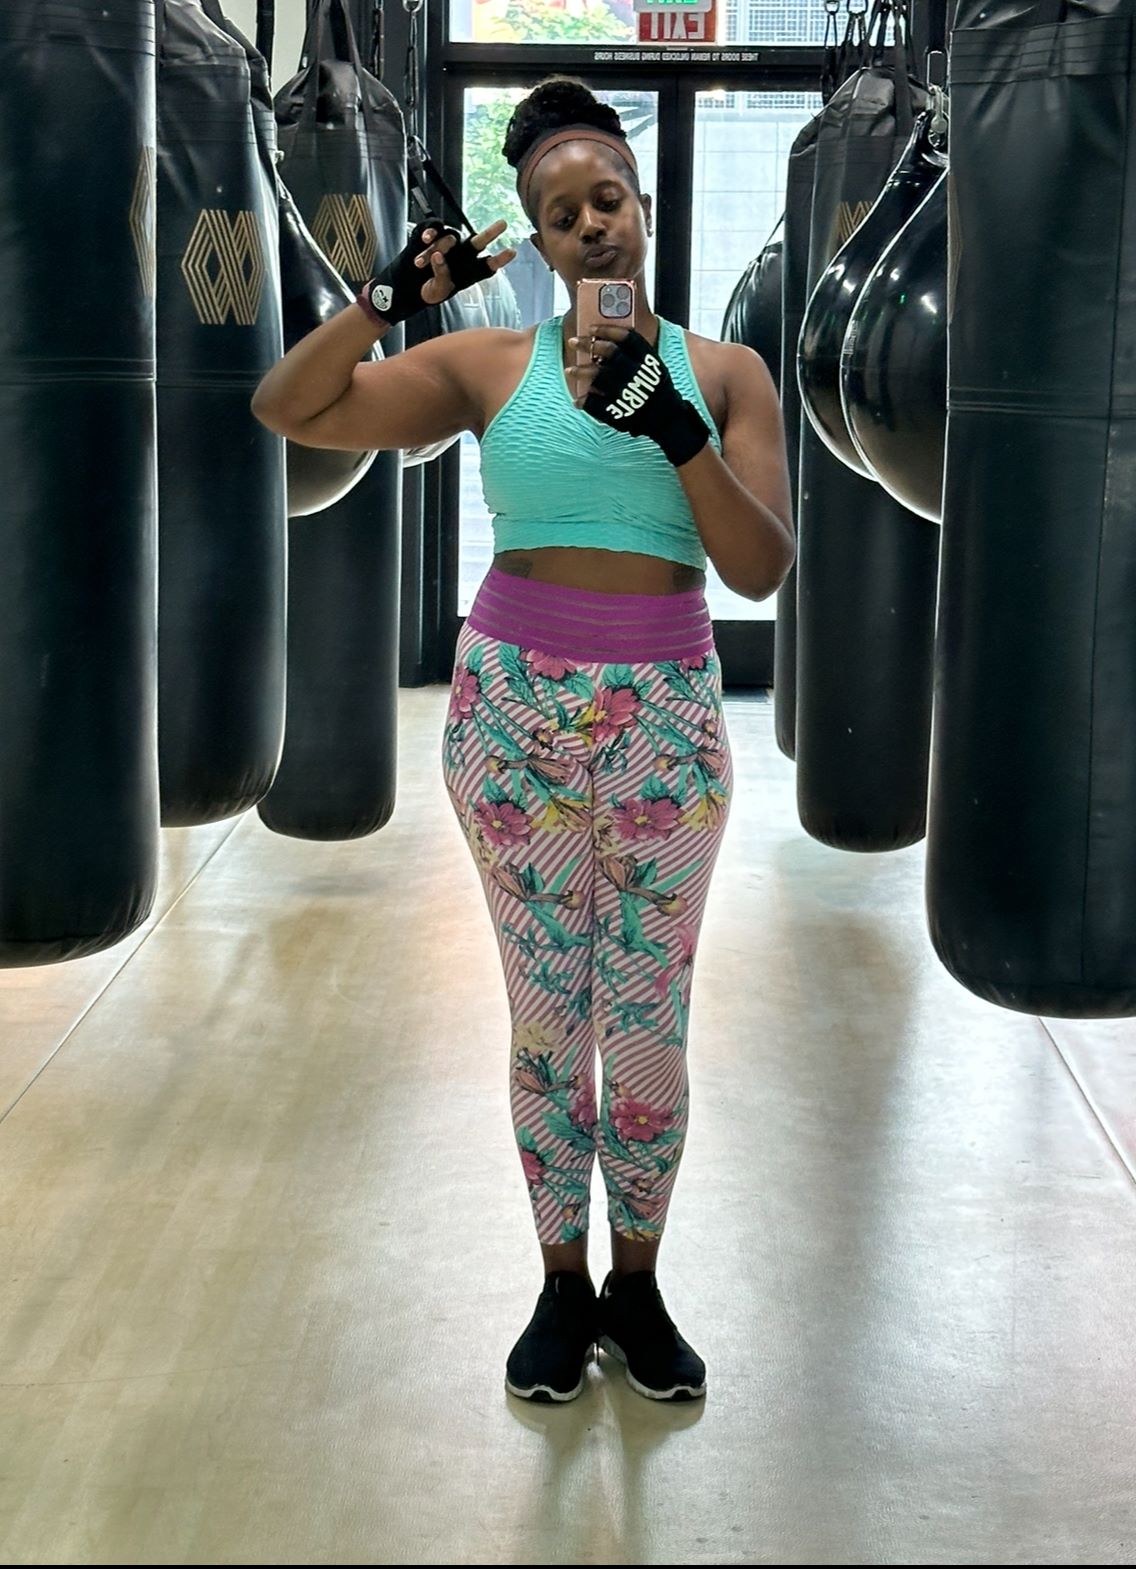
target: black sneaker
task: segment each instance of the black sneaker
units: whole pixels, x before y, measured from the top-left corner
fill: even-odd
[[[705,1364],[682,1337],[666,1311],[653,1271],[636,1271],[613,1283],[612,1274],[607,1275],[598,1299],[599,1347],[625,1365],[627,1380],[636,1391],[649,1398],[664,1401],[687,1401],[705,1396]]]
[[[507,1358],[506,1389],[516,1396],[538,1402],[566,1402],[578,1396],[585,1388],[587,1363],[591,1358],[596,1337],[596,1293],[591,1281],[582,1275],[562,1270],[548,1275],[531,1321]]]

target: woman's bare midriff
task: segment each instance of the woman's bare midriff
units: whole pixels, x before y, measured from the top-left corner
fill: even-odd
[[[696,567],[645,554],[578,547],[555,547],[505,551],[494,556],[494,566],[505,574],[566,587],[601,592],[664,595],[705,587],[705,573]],[[517,336],[511,353],[495,357],[485,381],[485,427],[510,396],[523,375],[531,353],[533,334],[532,328]],[[712,393],[709,406],[717,418],[718,411]]]

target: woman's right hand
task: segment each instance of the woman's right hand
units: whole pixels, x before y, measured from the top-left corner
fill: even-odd
[[[392,327],[426,306],[440,304],[454,293],[492,275],[516,256],[516,250],[508,249],[488,258],[479,253],[507,228],[503,219],[471,238],[462,240],[455,230],[443,226],[436,220],[427,220],[416,226],[402,252],[361,292],[360,303],[370,307],[369,313]],[[423,283],[423,269],[430,267],[430,274]]]
[[[421,292],[426,304],[440,304],[453,294],[491,276],[514,259],[517,253],[515,249],[508,248],[490,257],[483,256],[481,252],[507,229],[506,220],[499,220],[487,229],[462,241],[453,229],[442,230],[442,238],[432,246],[428,245],[414,264],[419,267],[431,266],[432,275]]]

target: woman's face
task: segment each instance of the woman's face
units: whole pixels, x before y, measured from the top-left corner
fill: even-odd
[[[645,264],[651,197],[640,197],[634,187],[632,173],[615,152],[609,153],[592,141],[568,141],[550,152],[537,169],[533,189],[539,231],[532,240],[540,254],[554,267],[571,293],[582,277],[640,278]]]

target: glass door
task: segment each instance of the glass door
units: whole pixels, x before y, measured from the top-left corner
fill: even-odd
[[[720,338],[725,309],[739,276],[769,240],[783,213],[789,152],[799,130],[821,109],[820,94],[709,90],[695,93],[693,176],[691,194],[689,327],[692,332],[711,339]],[[717,629],[718,622],[773,622],[776,616],[778,596],[761,602],[747,600],[726,588],[710,562],[707,569],[706,598]]]

